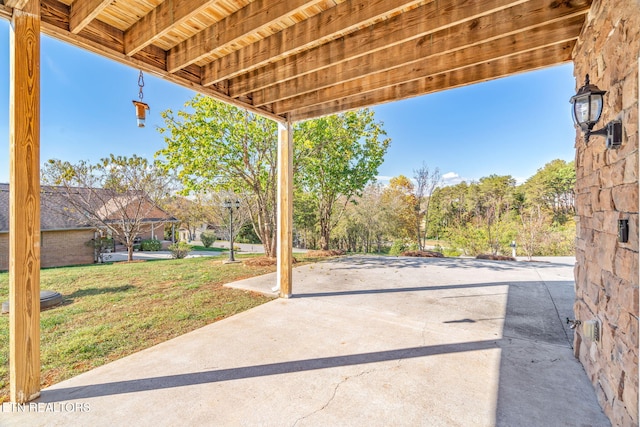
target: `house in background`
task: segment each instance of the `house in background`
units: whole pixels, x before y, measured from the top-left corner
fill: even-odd
[[[94,210],[104,223],[116,228],[119,224],[139,217],[136,221],[140,223],[137,235],[141,240],[149,239],[164,240],[165,231],[168,226],[174,229],[180,222],[179,220],[156,205],[144,196],[114,196],[109,190],[91,189],[91,192],[99,197],[94,197]],[[79,195],[84,189],[77,189]],[[88,197],[85,196],[85,203]],[[110,234],[107,230],[106,235]]]
[[[67,197],[60,187],[41,186],[41,240],[40,245],[41,267],[54,267],[95,263],[94,247],[89,243],[99,233],[108,236],[108,232],[92,223]],[[143,200],[140,207],[126,206],[124,198],[113,197],[109,192],[91,188],[94,202],[93,208],[103,219],[105,223],[115,226],[123,219],[119,212],[135,209],[141,209],[145,216],[140,219],[140,230],[138,234],[140,239],[156,239],[162,241],[164,237],[165,227],[180,223],[177,219],[147,200]],[[9,269],[9,184],[0,184],[0,271]],[[76,193],[71,193],[71,197],[79,198],[86,197],[89,189],[77,189]]]
[[[61,197],[58,193],[42,191],[41,196],[41,236],[40,241],[41,267],[50,267],[83,264],[90,264],[94,262],[94,248],[87,244],[94,236],[97,229],[85,219],[80,217],[67,214],[59,208],[61,201]],[[0,184],[0,270],[8,270],[9,264],[9,184]]]

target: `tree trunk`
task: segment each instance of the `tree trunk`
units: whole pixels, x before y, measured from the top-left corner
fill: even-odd
[[[320,221],[320,236],[319,245],[321,250],[329,250],[330,228],[328,223],[329,222],[322,219]]]
[[[128,261],[133,261],[133,244],[129,244],[127,247],[128,255]]]

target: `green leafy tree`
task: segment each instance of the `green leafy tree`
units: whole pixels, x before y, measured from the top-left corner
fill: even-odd
[[[294,196],[293,205],[294,203],[293,217],[294,227],[298,244],[305,248],[316,249],[317,247],[318,235],[317,231],[318,217],[317,205],[314,197],[309,193],[304,191],[299,187],[294,189]]]
[[[389,184],[383,191],[382,197],[383,207],[383,215],[388,225],[391,236],[397,239],[407,240],[405,239],[415,240],[416,236],[415,231],[415,214],[418,207],[418,202],[414,193],[414,186],[410,179],[403,175],[399,175],[390,179]]]
[[[165,135],[166,147],[156,153],[166,170],[175,170],[186,191],[211,193],[221,191],[228,191],[239,194],[245,194],[252,223],[263,244],[267,255],[276,256],[276,235],[277,143],[276,122],[204,96],[198,95],[186,103],[187,111],[179,111],[176,116],[170,109],[161,114],[166,125],[158,130]]]
[[[475,218],[486,228],[487,243],[493,254],[497,254],[509,239],[510,233],[509,219],[510,210],[513,204],[513,197],[515,186],[515,181],[511,176],[507,176],[489,175],[491,176],[481,178],[478,183],[470,186],[471,201],[473,208]]]
[[[542,168],[538,169],[535,175],[528,179],[524,185],[525,196],[528,202],[540,205],[553,215],[553,221],[563,224],[575,214],[574,197],[574,191],[576,179],[575,165],[574,162],[566,162],[563,160],[557,159],[548,163]]]
[[[192,198],[188,198],[178,195],[173,195],[162,202],[162,206],[165,211],[169,212],[181,221],[180,226],[187,229],[189,235],[188,240],[195,240],[196,236],[196,230],[206,224],[212,222],[212,216],[210,202],[202,194],[198,194]]]
[[[373,110],[364,109],[358,111],[329,116],[300,123],[295,127],[294,137],[297,163],[296,184],[313,196],[318,213],[320,248],[325,250],[329,248],[332,227],[344,211],[345,206],[355,196],[359,195],[365,187],[376,175],[390,142],[380,123],[375,121]],[[341,206],[336,206],[339,199]]]

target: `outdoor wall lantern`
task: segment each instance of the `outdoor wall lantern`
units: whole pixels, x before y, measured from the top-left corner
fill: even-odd
[[[585,143],[589,142],[590,136],[595,135],[606,136],[606,148],[618,148],[622,142],[622,124],[620,120],[612,120],[603,128],[595,131],[591,131],[601,117],[603,106],[603,97],[606,91],[600,90],[596,85],[590,84],[589,76],[587,73],[584,85],[579,89],[577,94],[571,97],[572,110],[574,123],[580,127],[585,134]]]
[[[146,111],[151,109],[146,103],[142,102],[143,98],[143,94],[144,80],[142,71],[140,71],[138,82],[139,90],[139,101],[134,100],[132,101],[134,105],[136,110],[137,126],[140,127],[145,127]]]

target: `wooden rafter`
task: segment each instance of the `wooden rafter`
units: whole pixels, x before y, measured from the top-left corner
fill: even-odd
[[[347,75],[354,77],[342,83],[332,83],[325,85],[320,82],[315,82],[316,86],[325,88],[311,92],[306,91],[301,95],[291,97],[273,104],[273,110],[277,113],[289,112],[293,110],[346,97],[353,93],[361,93],[399,84],[431,75],[442,73],[503,57],[509,57],[515,53],[527,51],[575,39],[575,34],[582,25],[583,20],[578,16],[565,21],[561,21],[535,28],[525,34],[518,33],[433,57],[428,57],[407,63],[395,68],[381,72],[367,74],[362,77],[358,77],[361,73],[345,72],[340,74],[345,80]],[[331,76],[328,72],[323,76]]]
[[[298,109],[290,118],[295,121],[305,120],[344,111],[356,109],[409,98],[439,91],[442,87],[453,88],[474,84],[532,70],[536,70],[554,65],[571,61],[571,53],[575,45],[575,41],[570,41],[494,60],[449,72],[422,78],[401,84],[344,98],[337,100]]]
[[[93,0],[41,0],[42,31],[46,34],[202,93],[282,122],[288,112],[291,117],[308,117],[309,111],[321,112],[318,106],[367,104],[355,102],[356,98],[371,99],[370,94],[385,91],[428,77],[471,67],[484,61],[496,61],[502,57],[577,38],[592,0],[337,0],[155,0],[148,2]],[[8,18],[27,0],[0,0],[0,17]],[[551,57],[548,64],[559,63],[565,59]]]
[[[247,72],[271,62],[306,49],[314,47],[320,41],[325,42],[333,40],[366,24],[371,24],[385,16],[420,3],[419,1],[397,0],[347,0],[347,1],[275,34],[205,65],[203,72],[202,85],[209,85]]]
[[[192,18],[200,13],[206,8],[216,3],[216,0],[167,0],[154,9],[137,22],[124,33],[124,44],[125,54],[130,56],[136,53],[156,40],[162,37],[178,25]]]
[[[75,34],[79,33],[81,31],[92,21],[110,4],[112,0],[75,0],[71,6],[70,12],[69,25],[70,31]]]
[[[13,8],[15,9],[22,10],[25,6],[29,0],[5,0],[5,6],[9,8]]]
[[[526,31],[537,26],[574,16],[587,14],[589,1],[566,3],[553,8],[555,0],[540,0],[517,4],[505,9],[500,9],[489,15],[484,10],[480,16],[477,10],[465,8],[457,0],[449,0],[448,2],[430,3],[363,30],[358,31],[338,40],[298,54],[230,80],[229,92],[232,97],[246,95],[253,91],[254,105],[261,105],[278,100],[276,93],[291,91],[302,77],[321,70],[326,74],[335,75],[341,63],[365,56],[373,57],[366,62],[375,62],[381,71],[398,65],[407,49],[415,50],[408,55],[418,59],[421,54],[426,56],[435,52],[447,52],[509,34]],[[272,87],[271,91],[262,91],[267,87]],[[372,33],[379,35],[373,39]]]
[[[316,0],[311,1],[307,0],[256,0],[223,20],[209,27],[192,37],[182,42],[170,50],[167,55],[168,67],[168,72],[174,72],[201,59],[229,46],[247,34],[256,32],[298,12],[302,9],[320,1]]]

